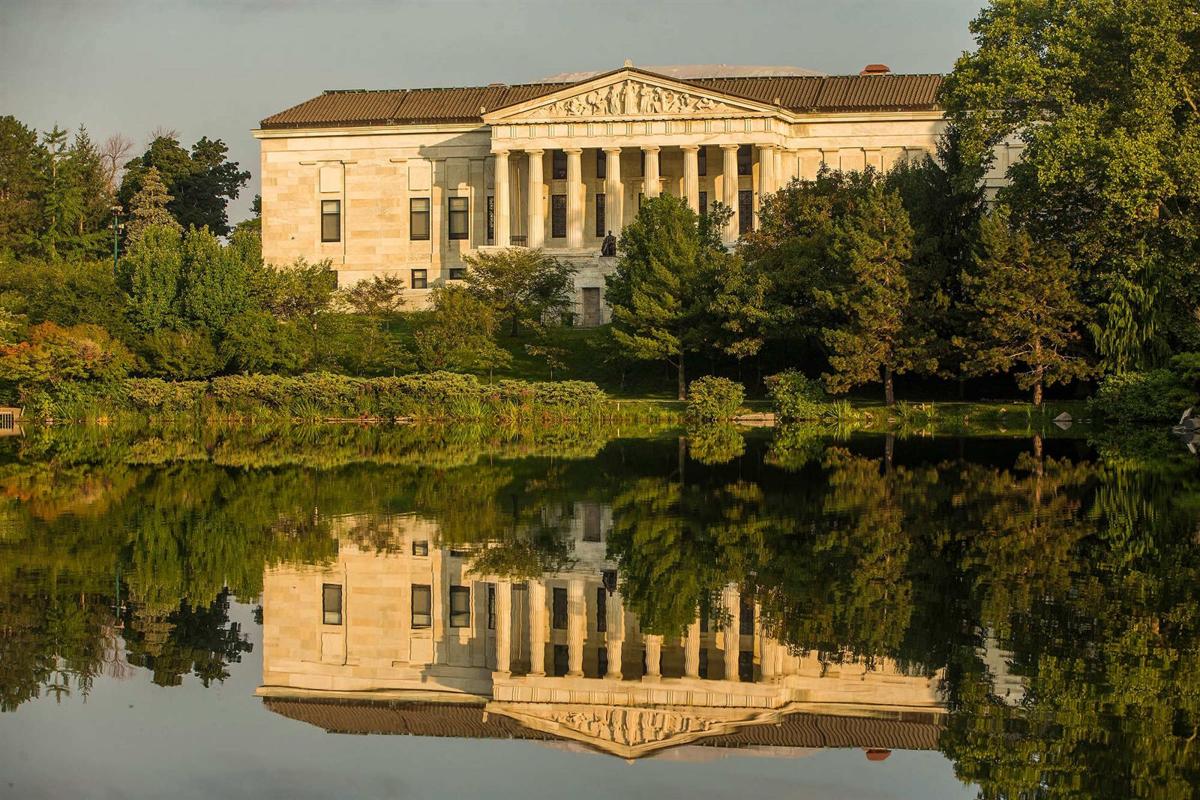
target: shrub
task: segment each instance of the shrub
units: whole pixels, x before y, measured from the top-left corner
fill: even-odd
[[[125,383],[125,393],[130,405],[135,409],[154,413],[171,414],[185,413],[195,409],[207,393],[209,386],[208,381],[183,381],[173,382],[155,378],[128,379]]]
[[[737,414],[744,399],[744,386],[725,378],[706,376],[693,381],[689,386],[689,396],[686,414],[689,420],[707,422],[732,420]]]
[[[781,421],[818,420],[829,407],[829,398],[818,380],[809,378],[797,370],[787,370],[765,379],[775,412]]]
[[[745,449],[744,437],[735,424],[728,422],[718,422],[688,426],[687,431],[690,456],[699,463],[709,466],[724,464],[742,455]]]
[[[1157,369],[1145,372],[1133,372],[1105,377],[1088,403],[1089,410],[1096,415],[1110,421],[1133,422],[1170,422],[1176,420],[1185,408],[1197,401],[1196,393],[1184,385],[1177,374],[1168,369]]]
[[[210,377],[221,370],[224,364],[217,351],[208,332],[202,329],[173,330],[163,329],[149,334],[145,339],[143,345],[144,354],[153,372],[165,378],[177,380],[192,380]]]

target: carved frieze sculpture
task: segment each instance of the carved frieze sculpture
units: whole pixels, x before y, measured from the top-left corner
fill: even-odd
[[[627,80],[592,90],[583,94],[557,101],[545,108],[549,115],[557,117],[659,115],[691,114],[723,109],[727,108],[711,98],[634,81]]]

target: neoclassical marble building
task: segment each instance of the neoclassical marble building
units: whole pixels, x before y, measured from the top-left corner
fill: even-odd
[[[629,64],[602,74],[575,74],[533,84],[377,91],[330,91],[264,119],[254,135],[260,140],[264,257],[273,264],[330,259],[343,286],[376,274],[401,275],[418,306],[430,288],[464,275],[463,255],[491,248],[542,247],[577,265],[577,320],[586,325],[607,321],[601,292],[612,261],[598,256],[607,232],[619,235],[643,199],[668,192],[700,211],[719,201],[735,212],[724,237],[730,242],[756,225],[761,199],[794,178],[813,178],[824,163],[843,170],[880,169],[934,151],[945,122],[937,104],[940,75],[899,75],[878,64],[851,76],[825,76],[788,68],[638,68]],[[989,181],[999,180],[1011,159],[1003,152]]]
[[[390,531],[387,547],[358,544],[352,533],[363,521],[350,516],[336,521],[340,555],[330,565],[270,567],[265,576],[263,598],[263,679],[257,693],[271,711],[339,732],[518,738],[582,745],[625,758],[636,758],[685,744],[766,749],[777,756],[819,746],[856,747],[878,755],[892,749],[934,749],[944,713],[940,675],[911,674],[883,658],[870,665],[851,659],[829,664],[812,655],[795,655],[764,631],[759,609],[732,584],[724,590],[720,609],[700,614],[682,636],[666,637],[643,631],[622,600],[615,564],[605,558],[610,512],[606,505],[574,503],[565,518],[572,541],[572,564],[564,570],[518,581],[474,570],[474,553],[437,545],[438,526],[418,516],[399,516],[373,529]]]

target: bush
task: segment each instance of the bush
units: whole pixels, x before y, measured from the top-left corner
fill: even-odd
[[[1157,369],[1146,372],[1111,375],[1102,380],[1096,392],[1088,402],[1088,408],[1092,413],[1109,421],[1132,422],[1172,422],[1178,419],[1183,410],[1197,401],[1196,393],[1185,385],[1176,373],[1167,369]]]
[[[688,420],[699,422],[728,421],[737,416],[744,399],[744,386],[725,378],[706,376],[693,381],[689,386],[688,392],[689,396],[686,413]]]
[[[180,380],[191,380],[207,378],[222,370],[225,362],[220,357],[208,332],[202,329],[177,330],[162,329],[148,335],[143,342],[144,355],[153,373],[169,379]]]
[[[809,378],[797,370],[787,370],[765,379],[769,394],[776,414],[781,421],[818,420],[829,407],[829,398],[818,380]]]
[[[173,382],[155,378],[128,379],[125,383],[125,394],[130,405],[135,409],[152,413],[177,414],[192,411],[197,407],[206,394],[209,387],[208,381],[185,381]]]

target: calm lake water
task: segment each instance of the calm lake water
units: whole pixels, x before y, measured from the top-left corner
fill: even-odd
[[[154,431],[66,430],[0,441],[0,796],[27,798],[623,797],[1005,798],[1192,797],[1200,777],[1200,461],[1164,432],[1061,432],[992,438],[831,434],[810,430],[740,433],[731,429],[636,438],[598,431],[502,435],[476,429]]]

